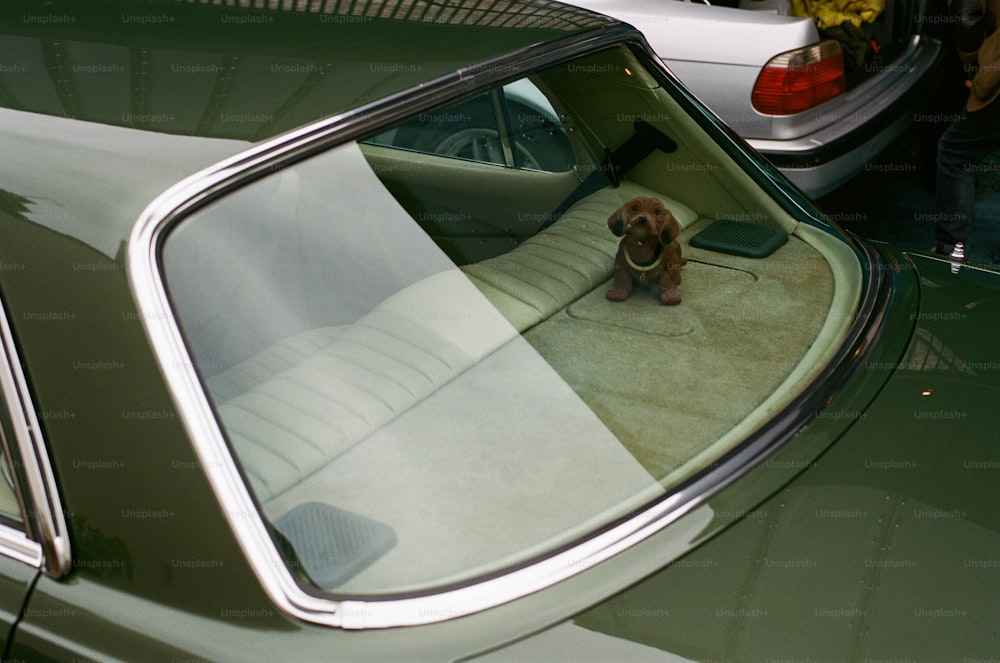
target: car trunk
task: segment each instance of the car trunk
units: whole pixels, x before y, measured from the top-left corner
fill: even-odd
[[[885,3],[885,9],[872,23],[863,23],[861,28],[855,29],[847,23],[848,29],[840,28],[820,31],[822,36],[838,39],[844,52],[848,90],[875,73],[891,68],[898,57],[903,53],[911,38],[918,30],[921,23],[916,0],[891,0]]]
[[[916,0],[871,0],[865,3],[852,2],[851,11],[835,12],[831,9],[834,5],[846,6],[847,2],[791,2],[787,0],[724,0],[713,4],[739,9],[811,18],[817,27],[820,39],[832,39],[839,42],[843,51],[848,90],[872,75],[893,66],[893,62],[903,53],[912,36],[923,22],[923,9]],[[858,16],[856,21],[843,21],[846,16]]]

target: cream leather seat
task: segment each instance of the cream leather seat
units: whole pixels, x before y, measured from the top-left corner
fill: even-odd
[[[502,256],[428,277],[394,294],[353,324],[308,330],[291,336],[207,380],[225,427],[259,498],[265,501],[289,489],[427,398],[515,335],[572,303],[609,278],[618,240],[607,228],[606,219],[624,202],[638,195],[660,195],[628,182],[619,188],[601,190],[575,204],[560,220]],[[675,201],[665,201],[683,227],[695,221],[696,213]],[[498,310],[491,310],[464,277],[463,273]]]

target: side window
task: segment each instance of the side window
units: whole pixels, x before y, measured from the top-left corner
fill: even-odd
[[[522,79],[442,110],[421,114],[409,122],[366,141],[371,144],[407,149],[434,155],[527,170],[551,172],[565,172],[574,169],[573,151],[569,138],[569,132],[550,102],[538,87],[528,79]]]
[[[15,486],[14,479],[9,457],[4,447],[0,446],[0,475],[2,475],[2,480],[0,480],[0,522],[4,519],[18,522],[22,522],[21,510]]]

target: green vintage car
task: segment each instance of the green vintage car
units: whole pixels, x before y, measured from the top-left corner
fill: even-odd
[[[4,481],[0,482],[0,603],[5,661],[469,660],[486,661],[970,661],[1000,658],[1000,349],[1000,275],[979,266],[870,243],[844,233],[679,85],[634,29],[598,15],[542,0],[271,0],[90,2],[9,0],[0,5],[0,381]],[[660,297],[671,269],[680,269],[679,302]],[[606,296],[616,271],[632,291],[623,302]]]

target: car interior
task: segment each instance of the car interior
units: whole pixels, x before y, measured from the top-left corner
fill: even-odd
[[[550,68],[279,170],[193,213],[172,229],[161,254],[165,283],[193,359],[242,471],[280,543],[311,585],[349,597],[420,592],[501,571],[570,544],[670,492],[758,430],[814,380],[845,336],[860,299],[862,276],[856,255],[842,239],[797,219],[765,190],[628,47],[618,47]],[[609,216],[637,195],[658,198],[681,224],[682,303],[666,307],[643,286],[622,303],[605,298],[619,241],[608,227]],[[760,251],[759,233],[780,240]]]

